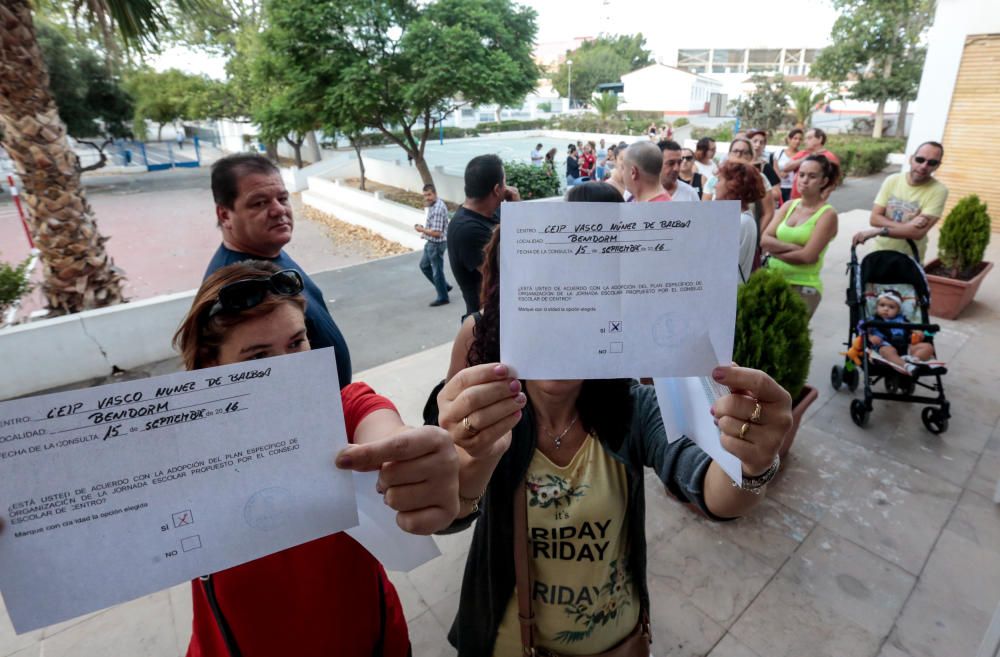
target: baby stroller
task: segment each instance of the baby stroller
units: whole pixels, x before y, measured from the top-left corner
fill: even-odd
[[[873,407],[873,399],[926,404],[921,413],[922,422],[931,433],[940,434],[947,430],[951,407],[945,396],[942,377],[947,372],[943,366],[917,365],[912,369],[912,376],[902,373],[868,349],[869,332],[874,329],[889,329],[902,326],[880,321],[875,311],[876,298],[886,290],[896,290],[902,297],[901,315],[916,322],[918,312],[920,323],[905,323],[905,343],[899,346],[903,354],[914,333],[930,344],[941,327],[929,323],[930,292],[914,242],[908,239],[914,258],[895,251],[876,251],[868,254],[859,265],[856,248],[852,246],[848,272],[850,281],[846,302],[850,308],[850,326],[844,365],[834,365],[831,372],[831,384],[836,391],[845,385],[853,392],[863,376],[864,399],[853,399],[850,408],[851,418],[857,426],[865,426]],[[922,396],[915,393],[918,388],[928,391],[937,396]],[[886,392],[875,392],[874,388],[881,382]]]

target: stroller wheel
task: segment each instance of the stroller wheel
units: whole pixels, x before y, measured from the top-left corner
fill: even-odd
[[[916,380],[914,376],[908,377],[901,377],[900,385],[900,389],[903,394],[907,395],[911,395],[915,392],[916,386]]]
[[[849,390],[853,392],[857,389],[859,380],[859,370],[855,367],[849,370],[845,370],[843,374],[843,382],[847,385]]]
[[[844,371],[842,367],[834,365],[831,371],[830,378],[831,384],[834,390],[840,390],[844,382]]]
[[[870,412],[863,401],[856,399],[852,401],[850,408],[851,419],[858,427],[863,427],[867,422]]]
[[[936,435],[940,434],[946,431],[948,427],[948,420],[944,412],[936,407],[929,406],[922,409],[921,416],[922,421],[927,430]]]
[[[884,379],[884,386],[887,392],[891,394],[896,394],[899,390],[899,386],[898,381],[896,375],[892,374],[887,374]]]

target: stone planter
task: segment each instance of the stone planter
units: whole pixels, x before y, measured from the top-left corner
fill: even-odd
[[[965,281],[937,275],[928,274],[927,278],[931,293],[930,314],[943,319],[956,319],[964,309],[971,303],[983,280],[993,267],[993,263],[985,262],[985,267],[974,277],[970,281]],[[937,258],[926,266],[929,270],[941,262]]]
[[[811,386],[805,385],[797,400],[794,401],[792,409],[793,421],[792,425],[786,434],[784,441],[779,451],[780,456],[783,460],[791,447],[795,439],[796,434],[804,414],[809,407],[818,397],[818,390]]]

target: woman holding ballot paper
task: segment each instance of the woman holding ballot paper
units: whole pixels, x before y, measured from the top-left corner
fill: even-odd
[[[711,407],[724,447],[743,462],[743,483],[739,488],[707,454],[686,437],[668,444],[653,387],[630,380],[519,380],[515,369],[499,362],[499,228],[487,248],[484,261],[481,317],[467,319],[457,339],[448,380],[438,396],[439,420],[459,448],[461,512],[451,531],[463,530],[478,518],[465,571],[458,614],[448,637],[461,657],[514,656],[536,647],[554,655],[649,655],[649,595],[646,582],[644,467],[652,468],[674,496],[697,507],[708,517],[719,521],[740,516],[761,501],[760,493],[779,468],[778,449],[792,421],[789,396],[768,374],[735,366],[715,368],[714,381],[733,390]],[[588,183],[570,190],[568,200],[623,202],[618,191],[603,183]]]
[[[399,598],[380,563],[350,536],[340,532],[193,581],[194,621],[188,657],[272,657],[276,655],[408,656],[409,638]],[[437,427],[406,428],[392,403],[357,381],[340,390],[350,445],[336,457],[336,467],[361,471],[380,470],[378,490],[397,513],[397,524],[409,533],[426,534],[449,526],[459,510],[457,483],[458,461],[450,436]],[[293,270],[281,270],[270,262],[248,261],[221,268],[205,280],[174,339],[189,370],[310,350],[306,335],[302,278]],[[291,411],[295,390],[288,390]]]

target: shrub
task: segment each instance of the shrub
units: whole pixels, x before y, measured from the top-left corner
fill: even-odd
[[[696,140],[705,137],[709,137],[718,141],[728,142],[732,140],[733,130],[735,123],[731,121],[725,122],[714,128],[703,128],[697,127],[692,130],[691,138]]]
[[[963,273],[968,272],[982,262],[985,250],[991,237],[991,224],[987,206],[974,194],[962,198],[950,212],[941,228],[938,246],[938,255],[945,267],[952,269],[950,274],[954,279]]]
[[[34,286],[28,279],[28,266],[30,262],[30,258],[15,266],[0,261],[0,316],[32,290]]]
[[[543,119],[536,119],[534,120],[506,120],[498,122],[484,123],[480,123],[475,130],[482,134],[489,133],[541,129],[547,125],[547,121]]]
[[[527,200],[559,196],[560,182],[558,176],[551,171],[543,167],[538,167],[520,162],[509,161],[504,163],[507,183],[517,188],[522,198]]]
[[[760,268],[737,292],[737,313],[733,360],[743,367],[759,369],[768,374],[796,400],[800,394],[808,376],[812,345],[810,336],[808,311],[803,301],[780,274]]]
[[[673,121],[673,127],[676,129],[687,125],[691,122],[686,118],[684,116]]]
[[[543,102],[537,104],[537,109],[543,112],[550,113],[552,110],[552,102]]]

